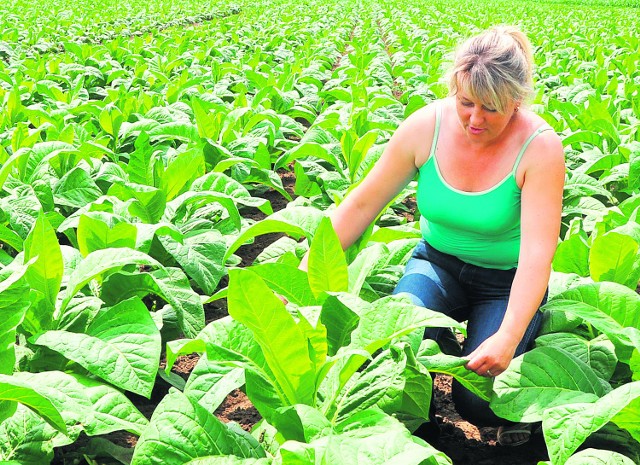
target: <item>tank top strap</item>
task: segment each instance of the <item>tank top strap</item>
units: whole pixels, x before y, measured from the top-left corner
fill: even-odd
[[[431,147],[429,155],[429,159],[434,158],[438,139],[441,122],[442,116],[442,103],[438,102],[436,105],[436,114],[435,125]]]
[[[519,152],[513,166],[512,173],[515,176],[517,169],[522,158],[525,152],[529,145],[533,140],[536,137],[541,133],[548,130],[553,130],[553,128],[547,124],[543,124],[543,125],[535,130],[529,137],[525,142]]]

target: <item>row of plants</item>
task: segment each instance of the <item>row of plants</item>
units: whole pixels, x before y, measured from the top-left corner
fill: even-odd
[[[161,28],[210,20],[221,15],[238,13],[240,6],[229,2],[213,5],[209,2],[190,0],[175,1],[167,4],[150,0],[129,3],[104,1],[98,2],[58,0],[49,0],[34,4],[27,4],[14,0],[8,0],[0,6],[0,25],[2,29],[0,36],[0,58],[15,60],[23,56],[37,57],[48,52],[61,50],[64,43],[87,42],[99,42],[122,36],[140,35]]]
[[[637,160],[639,154],[638,53],[633,41],[637,18],[623,25],[610,16],[594,22],[589,9],[574,9],[567,19],[560,8],[502,1],[453,6],[447,2],[299,3],[276,0],[244,5],[237,13],[186,28],[157,28],[145,36],[116,34],[97,43],[65,42],[64,51],[17,54],[0,66],[1,251],[0,396],[0,458],[10,463],[50,463],[55,448],[75,442],[83,434],[93,437],[86,455],[106,454],[113,463],[233,464],[238,463],[451,463],[445,455],[409,433],[428,417],[432,373],[448,373],[491,402],[495,412],[514,421],[542,421],[551,465],[589,463],[596,458],[622,464],[638,462],[637,398],[640,344],[636,286],[640,277]],[[413,111],[447,93],[442,78],[451,49],[460,38],[492,24],[518,21],[537,44],[537,94],[532,106],[562,135],[569,164],[561,245],[556,256],[545,325],[536,349],[520,358],[492,384],[464,368],[464,360],[446,354],[419,335],[425,326],[451,326],[464,333],[464,326],[389,295],[420,235],[415,223],[406,223],[403,200],[414,193],[413,183],[395,199],[355,246],[343,254],[325,215],[370,169],[396,126]],[[218,421],[212,413],[230,391],[242,386],[264,420],[249,434]],[[159,376],[175,385],[148,422],[124,393],[149,396]],[[287,235],[264,250],[250,269],[239,270],[238,248],[260,235],[277,232]],[[261,196],[268,188],[291,200],[278,175],[285,170],[294,171],[296,199],[276,214]],[[141,437],[131,457],[99,437],[119,429]],[[178,356],[197,352],[202,356],[186,383],[168,372]],[[230,316],[205,325],[204,304],[227,298]],[[300,258],[310,248],[309,274],[297,270]],[[575,452],[582,443],[600,441],[603,449]],[[258,209],[269,217],[256,223],[247,216]],[[158,370],[166,346],[167,373]],[[285,308],[274,292],[290,300]]]

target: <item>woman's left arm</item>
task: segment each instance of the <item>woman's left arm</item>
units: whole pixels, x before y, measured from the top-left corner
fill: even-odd
[[[561,220],[562,204],[565,170],[563,148],[560,139],[555,133],[548,131],[541,134],[530,144],[524,168],[524,178],[521,195],[521,242],[518,267],[515,275],[505,316],[499,330],[469,355],[468,368],[481,375],[487,375],[488,370],[493,377],[500,374],[507,368],[513,358],[514,354],[543,298],[547,288],[551,270],[551,263],[557,246]]]

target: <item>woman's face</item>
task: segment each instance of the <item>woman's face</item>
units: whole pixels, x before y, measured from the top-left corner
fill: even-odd
[[[501,113],[468,94],[460,89],[455,96],[457,114],[465,134],[471,143],[486,144],[494,142],[502,135],[514,116],[517,106],[516,102],[510,103],[505,113]]]

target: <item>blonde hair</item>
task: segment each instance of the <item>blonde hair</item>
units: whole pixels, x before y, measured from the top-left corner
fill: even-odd
[[[449,76],[449,94],[454,95],[461,90],[504,114],[510,102],[523,102],[533,94],[533,57],[531,43],[525,34],[516,27],[510,26],[503,26],[490,29],[467,40],[456,52],[452,69]]]

